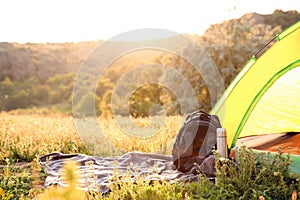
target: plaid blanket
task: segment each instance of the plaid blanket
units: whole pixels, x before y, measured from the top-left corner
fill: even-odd
[[[164,180],[171,183],[178,182],[188,182],[197,181],[199,176],[199,167],[202,169],[200,170],[209,176],[214,176],[214,157],[210,156],[203,161],[200,166],[195,166],[190,172],[184,173],[177,170],[173,164],[172,156],[168,155],[134,152],[130,152],[120,156],[106,157],[90,156],[82,154],[67,154],[53,153],[45,155],[39,158],[40,163],[46,172],[47,176],[45,183],[45,187],[52,185],[64,186],[68,185],[63,181],[62,169],[65,163],[72,161],[77,162],[80,173],[78,187],[86,191],[97,190],[103,193],[109,192],[109,186],[112,181],[113,174],[115,177],[117,172],[117,176],[121,179],[125,174],[130,176],[133,182],[136,177],[142,177],[146,180]]]

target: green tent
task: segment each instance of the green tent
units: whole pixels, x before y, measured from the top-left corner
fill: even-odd
[[[256,54],[252,57],[226,90],[223,95],[212,109],[211,114],[215,114],[219,116],[222,125],[227,131],[227,141],[230,148],[235,147],[239,138],[243,138],[255,135],[263,135],[292,132],[300,132],[300,37],[300,21],[285,30],[267,44]],[[292,155],[293,162],[292,169],[300,174],[300,151],[299,154]],[[270,48],[266,52],[262,53],[266,48]],[[300,147],[300,143],[293,145]]]

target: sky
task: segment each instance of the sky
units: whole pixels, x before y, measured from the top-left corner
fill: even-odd
[[[187,0],[183,1],[171,0],[118,0],[22,0],[0,0],[0,42],[36,43],[59,42],[71,42],[106,40],[128,31],[145,28],[152,28],[165,29],[180,33],[196,34],[201,35],[210,25],[234,18],[239,18],[244,14],[250,12],[256,12],[262,14],[271,14],[275,9],[288,10],[296,10],[300,12],[300,0],[194,0]]]

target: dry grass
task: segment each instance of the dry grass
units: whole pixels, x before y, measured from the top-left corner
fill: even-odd
[[[64,153],[84,153],[95,154],[89,151],[91,145],[81,141],[86,137],[100,146],[102,155],[119,154],[126,151],[141,151],[146,152],[169,153],[172,148],[172,141],[181,126],[183,117],[168,117],[164,120],[160,118],[146,118],[136,119],[120,118],[119,123],[115,120],[99,118],[96,122],[89,118],[81,119],[76,123],[82,127],[81,138],[79,135],[72,117],[57,115],[48,116],[32,115],[14,115],[0,112],[0,199],[30,199],[35,198],[54,199],[69,199],[76,191],[79,195],[84,195],[74,187],[41,189],[46,175],[36,161],[39,156],[56,151]],[[291,181],[288,170],[289,160],[280,154],[273,158],[266,156],[259,159],[253,159],[256,154],[246,151],[239,152],[239,170],[233,165],[225,163],[216,165],[218,185],[216,185],[204,177],[198,183],[173,185],[165,182],[150,185],[142,181],[134,184],[125,179],[117,181],[120,185],[112,185],[110,194],[103,196],[99,194],[91,194],[87,196],[82,196],[82,199],[182,199],[206,198],[211,199],[289,199],[293,195],[294,200],[299,193],[292,191],[300,191],[299,179]],[[112,144],[106,145],[107,149],[102,149],[102,144]],[[71,168],[68,172],[71,178],[73,173]],[[102,134],[98,133],[100,126]],[[77,181],[72,179],[72,183]]]
[[[35,115],[10,115],[3,112],[0,116],[0,162],[7,158],[20,161],[31,161],[38,156],[55,151],[59,151],[65,153],[84,152],[85,146],[80,142],[80,137],[76,133],[71,117],[55,116],[43,117]]]
[[[64,153],[88,153],[93,154],[93,152],[89,152],[85,145],[87,141],[83,139],[93,134],[98,138],[100,147],[102,143],[111,143],[115,150],[111,153],[111,149],[102,149],[102,155],[117,154],[130,151],[154,152],[168,154],[172,148],[172,140],[176,135],[181,125],[182,121],[182,117],[169,117],[162,123],[151,123],[152,119],[147,118],[137,119],[132,119],[132,122],[136,129],[132,129],[131,120],[128,118],[122,118],[122,124],[118,124],[116,120],[99,118],[98,121],[99,124],[93,125],[88,118],[80,120],[80,126],[84,126],[84,132],[79,135],[75,126],[73,118],[68,116],[55,115],[51,116],[27,115],[13,115],[6,113],[0,113],[0,162],[8,158],[17,161],[30,161],[39,156],[56,151]],[[137,136],[137,132],[143,130],[146,132],[150,130],[150,132]],[[102,135],[97,135],[97,128],[101,127]],[[124,129],[129,129],[133,130],[132,132],[124,131]],[[152,133],[151,130],[157,130]]]
[[[104,134],[109,141],[116,147],[121,150],[126,152],[131,151],[153,152],[157,153],[166,154],[170,154],[172,149],[172,141],[176,136],[181,126],[182,122],[182,117],[178,116],[171,116],[173,117],[168,117],[164,120],[160,121],[159,117],[153,119],[147,118],[131,119],[123,117],[118,120],[106,119],[100,119],[99,122]]]
[[[96,125],[92,119],[88,118],[80,119],[76,124],[84,129],[80,135],[78,132],[78,127],[76,128],[74,119],[70,116],[56,115],[20,114],[4,113],[0,113],[0,172],[3,173],[0,177],[0,198],[5,193],[4,199],[9,199],[20,198],[24,196],[32,198],[42,192],[41,188],[45,178],[45,174],[39,165],[37,159],[38,157],[52,152],[71,153],[100,154],[104,156],[108,155],[119,154],[129,151],[136,151],[166,153],[170,153],[172,146],[172,140],[176,135],[181,125],[182,121],[182,117],[169,117],[163,120],[157,118],[153,119],[148,118],[136,119],[122,118],[119,124],[113,119],[108,119],[98,118]],[[92,141],[101,151],[95,152],[97,148],[91,148]],[[145,130],[143,135],[137,135],[137,132]],[[101,128],[103,134],[98,134],[99,128]],[[124,131],[131,128],[132,132]],[[148,130],[157,130],[152,132]],[[132,126],[137,127],[132,129]]]

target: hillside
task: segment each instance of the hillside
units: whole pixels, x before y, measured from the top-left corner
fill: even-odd
[[[54,106],[66,112],[71,112],[72,93],[76,72],[93,49],[103,41],[90,41],[92,42],[68,43],[59,43],[35,44],[31,43],[23,44],[0,42],[0,110],[12,110],[20,108],[43,107],[50,108]],[[251,56],[268,41],[283,30],[300,19],[300,14],[296,11],[286,11],[276,10],[273,14],[263,15],[255,13],[248,13],[238,19],[234,19],[210,26],[203,35],[188,35],[202,45],[218,67],[224,80],[226,88],[236,75]],[[185,61],[169,53],[149,50],[141,50],[122,56],[115,61],[104,74],[104,78],[100,80],[96,92],[96,108],[98,114],[110,113],[111,93],[118,80],[132,68],[143,64],[156,63],[166,65],[178,70],[185,69],[182,73],[196,91],[201,110],[208,110],[212,107],[206,85],[201,76]],[[148,84],[137,89],[130,99],[130,113],[134,116],[147,116],[152,105],[157,103],[167,109],[167,114],[179,114],[180,107],[173,93],[165,88],[156,84]],[[107,49],[109,53],[118,49]],[[168,39],[163,40],[159,43],[167,43]],[[185,44],[188,51],[189,44]],[[151,77],[156,79],[160,77]],[[193,54],[195,52],[187,52]]]
[[[54,75],[77,70],[88,55],[94,48],[103,41],[89,41],[91,42],[69,43],[54,43],[40,44],[28,43],[24,44],[0,42],[0,69],[1,73],[0,77],[0,81],[4,80],[4,77],[8,76],[13,80],[21,80],[23,77],[36,76],[42,80],[44,80]],[[255,34],[253,38],[247,38],[250,42],[256,41],[254,48],[255,48],[265,42],[264,40],[257,44],[257,40],[262,40],[262,37],[270,39],[275,33],[269,31],[277,27],[281,30],[283,30],[300,19],[300,13],[293,11],[284,12],[276,9],[273,14],[265,15],[254,13],[250,13],[246,14],[239,19],[235,19],[224,22],[220,24],[216,24],[207,29],[203,36],[196,35],[192,36],[198,40],[203,46],[223,44],[229,44],[236,37],[236,33],[233,33],[232,26],[238,22],[243,25],[247,25],[251,26],[255,25],[259,25],[263,28],[267,27],[267,29],[260,32],[261,35]],[[247,32],[253,32],[253,30],[242,30],[241,27],[236,27],[234,31]],[[127,62],[138,63],[136,55]],[[138,59],[143,60],[148,57],[145,53],[144,56],[138,56]],[[245,55],[246,59],[248,59],[249,55]],[[239,37],[235,40],[241,41]],[[254,52],[256,49],[252,49]],[[233,44],[228,46],[233,46]]]
[[[36,76],[42,80],[46,79],[57,74],[73,71],[77,70],[83,61],[90,52],[99,42],[66,43],[50,44],[51,43],[43,44],[37,44],[29,43],[25,44],[11,43],[2,42],[0,45],[0,65],[1,75],[0,80],[7,76],[14,80],[19,80],[23,78],[23,77]]]

